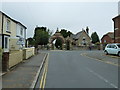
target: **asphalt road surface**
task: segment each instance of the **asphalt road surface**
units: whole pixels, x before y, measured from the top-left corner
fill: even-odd
[[[45,68],[43,69],[43,73],[44,79],[42,80],[40,79],[38,80],[40,85],[41,82],[45,84],[41,87],[44,88],[117,88],[118,86],[118,66],[113,65],[98,61],[98,60],[90,58],[87,57],[82,55],[84,53],[88,51],[49,51],[49,57],[45,64]],[[37,86],[39,86],[38,84]]]

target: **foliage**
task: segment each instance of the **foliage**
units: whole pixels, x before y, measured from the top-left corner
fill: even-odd
[[[92,43],[96,44],[96,43],[100,42],[98,34],[95,32],[93,32],[91,36],[92,40]]]
[[[47,45],[49,41],[49,38],[52,33],[53,32],[49,32],[51,31],[45,27],[36,27],[35,30],[33,39],[35,40],[35,47],[37,47],[39,45]]]
[[[46,28],[48,27],[36,27],[34,33],[34,37],[33,38],[29,38],[27,39],[28,41],[28,45],[31,46],[35,46],[37,49],[38,45],[47,45],[49,41],[49,37],[53,34],[52,33],[49,29]]]
[[[71,37],[69,36],[73,33],[64,29],[61,29],[60,33],[62,34],[64,38],[67,38],[67,36]]]
[[[29,38],[27,39],[28,43],[29,46],[34,46],[35,42],[36,41],[32,38]]]

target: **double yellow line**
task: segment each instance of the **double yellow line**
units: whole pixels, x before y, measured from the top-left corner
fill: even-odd
[[[44,90],[46,82],[46,78],[48,69],[48,65],[49,53],[46,59],[44,68],[41,80],[40,81],[40,89],[43,90]]]

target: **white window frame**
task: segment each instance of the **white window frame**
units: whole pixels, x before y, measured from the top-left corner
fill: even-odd
[[[6,31],[10,31],[10,23],[11,23],[9,19],[7,19],[6,22]]]

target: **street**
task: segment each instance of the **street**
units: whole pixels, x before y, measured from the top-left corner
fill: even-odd
[[[44,68],[42,74],[41,73],[37,83],[36,88],[117,88],[118,86],[118,66],[115,65],[110,63],[105,63],[100,61],[93,58],[89,58],[89,57],[83,55],[83,53],[94,53],[96,52],[88,51],[56,51],[58,50],[54,51],[43,51],[50,54],[49,55],[44,66]],[[117,57],[116,60],[119,60]]]

